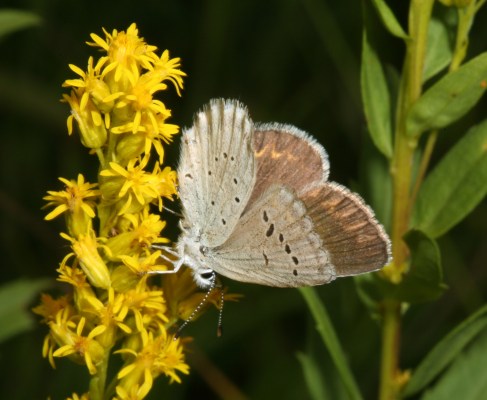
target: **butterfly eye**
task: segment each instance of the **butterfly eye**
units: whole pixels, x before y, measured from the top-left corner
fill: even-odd
[[[209,281],[213,279],[215,273],[212,271],[207,271],[209,272],[204,272],[200,274],[200,277],[207,281]]]

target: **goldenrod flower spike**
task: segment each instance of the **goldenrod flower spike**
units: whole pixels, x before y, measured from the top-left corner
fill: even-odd
[[[70,136],[77,129],[82,144],[97,156],[98,174],[89,183],[81,172],[75,180],[60,178],[65,187],[62,191],[49,191],[45,199],[50,210],[45,219],[49,220],[65,215],[67,232],[60,235],[70,243],[71,252],[64,257],[58,268],[58,281],[69,286],[73,294],[57,298],[43,294],[40,306],[34,308],[49,328],[42,351],[53,367],[57,357],[66,357],[85,366],[92,377],[85,394],[73,393],[70,398],[95,400],[108,398],[141,399],[147,396],[155,379],[162,374],[170,382],[181,382],[181,376],[189,373],[181,340],[173,337],[168,331],[180,316],[179,305],[185,312],[198,296],[193,279],[167,279],[163,288],[150,281],[148,271],[166,269],[161,251],[155,251],[153,245],[170,242],[160,235],[167,223],[160,216],[164,201],[171,200],[176,196],[177,172],[162,164],[166,146],[179,131],[179,126],[169,123],[171,111],[159,96],[170,88],[180,94],[185,73],[180,70],[180,58],[171,59],[167,50],[160,53],[140,36],[136,25],[132,23],[126,31],[103,31],[104,35],[91,34],[91,45],[102,51],[100,58],[89,57],[86,70],[74,65],[68,66],[75,75],[62,85],[70,91],[62,97],[71,110],[67,123]],[[107,376],[109,360],[113,356],[123,358],[124,366],[112,376]],[[174,298],[173,293],[184,293],[184,298]]]

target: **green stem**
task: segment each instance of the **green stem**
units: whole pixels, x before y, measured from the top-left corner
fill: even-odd
[[[395,142],[394,154],[391,169],[393,184],[393,210],[391,236],[393,247],[393,263],[383,270],[383,276],[394,283],[399,283],[407,269],[409,253],[403,238],[409,227],[411,204],[411,189],[413,180],[412,171],[413,160],[417,145],[417,136],[408,133],[406,127],[407,114],[411,106],[421,96],[424,62],[426,51],[428,27],[431,16],[434,0],[412,0],[409,15],[409,39],[406,43],[407,49],[397,108]],[[401,303],[391,299],[385,299],[383,303],[382,326],[382,345],[380,387],[379,395],[381,400],[389,400],[396,399],[400,390],[397,378],[400,376],[399,365],[399,359],[401,315]]]
[[[89,386],[90,387],[89,391],[91,400],[105,400],[105,388],[110,351],[107,350],[105,354],[104,358],[97,366],[97,371],[95,375],[91,378]]]
[[[381,378],[381,383],[379,395],[379,400],[388,400],[397,398],[398,392],[398,388],[396,384],[396,375],[391,378],[391,371],[397,372],[399,362],[398,358],[400,337],[400,303],[391,301],[384,304],[383,315],[382,361],[380,374]]]

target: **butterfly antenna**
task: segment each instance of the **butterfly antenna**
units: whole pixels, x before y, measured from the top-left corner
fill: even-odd
[[[205,295],[198,305],[192,312],[188,318],[180,325],[174,337],[174,341],[175,340],[180,336],[182,329],[190,323],[200,311],[202,306],[208,301],[210,295],[215,288],[216,284],[216,274],[212,270],[212,274],[210,280],[210,285]],[[219,325],[221,322],[221,314],[220,312]]]
[[[224,293],[223,289],[221,289],[221,293],[219,309],[219,313],[217,331],[217,336],[220,337],[221,337],[223,332],[222,320],[224,301]]]

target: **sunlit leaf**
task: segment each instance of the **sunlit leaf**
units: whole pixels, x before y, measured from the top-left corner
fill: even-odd
[[[483,53],[463,65],[455,71],[447,74],[424,93],[413,105],[407,117],[407,131],[409,135],[416,136],[426,131],[445,127],[459,119],[469,111],[478,101],[484,93],[487,86],[487,53]]]

